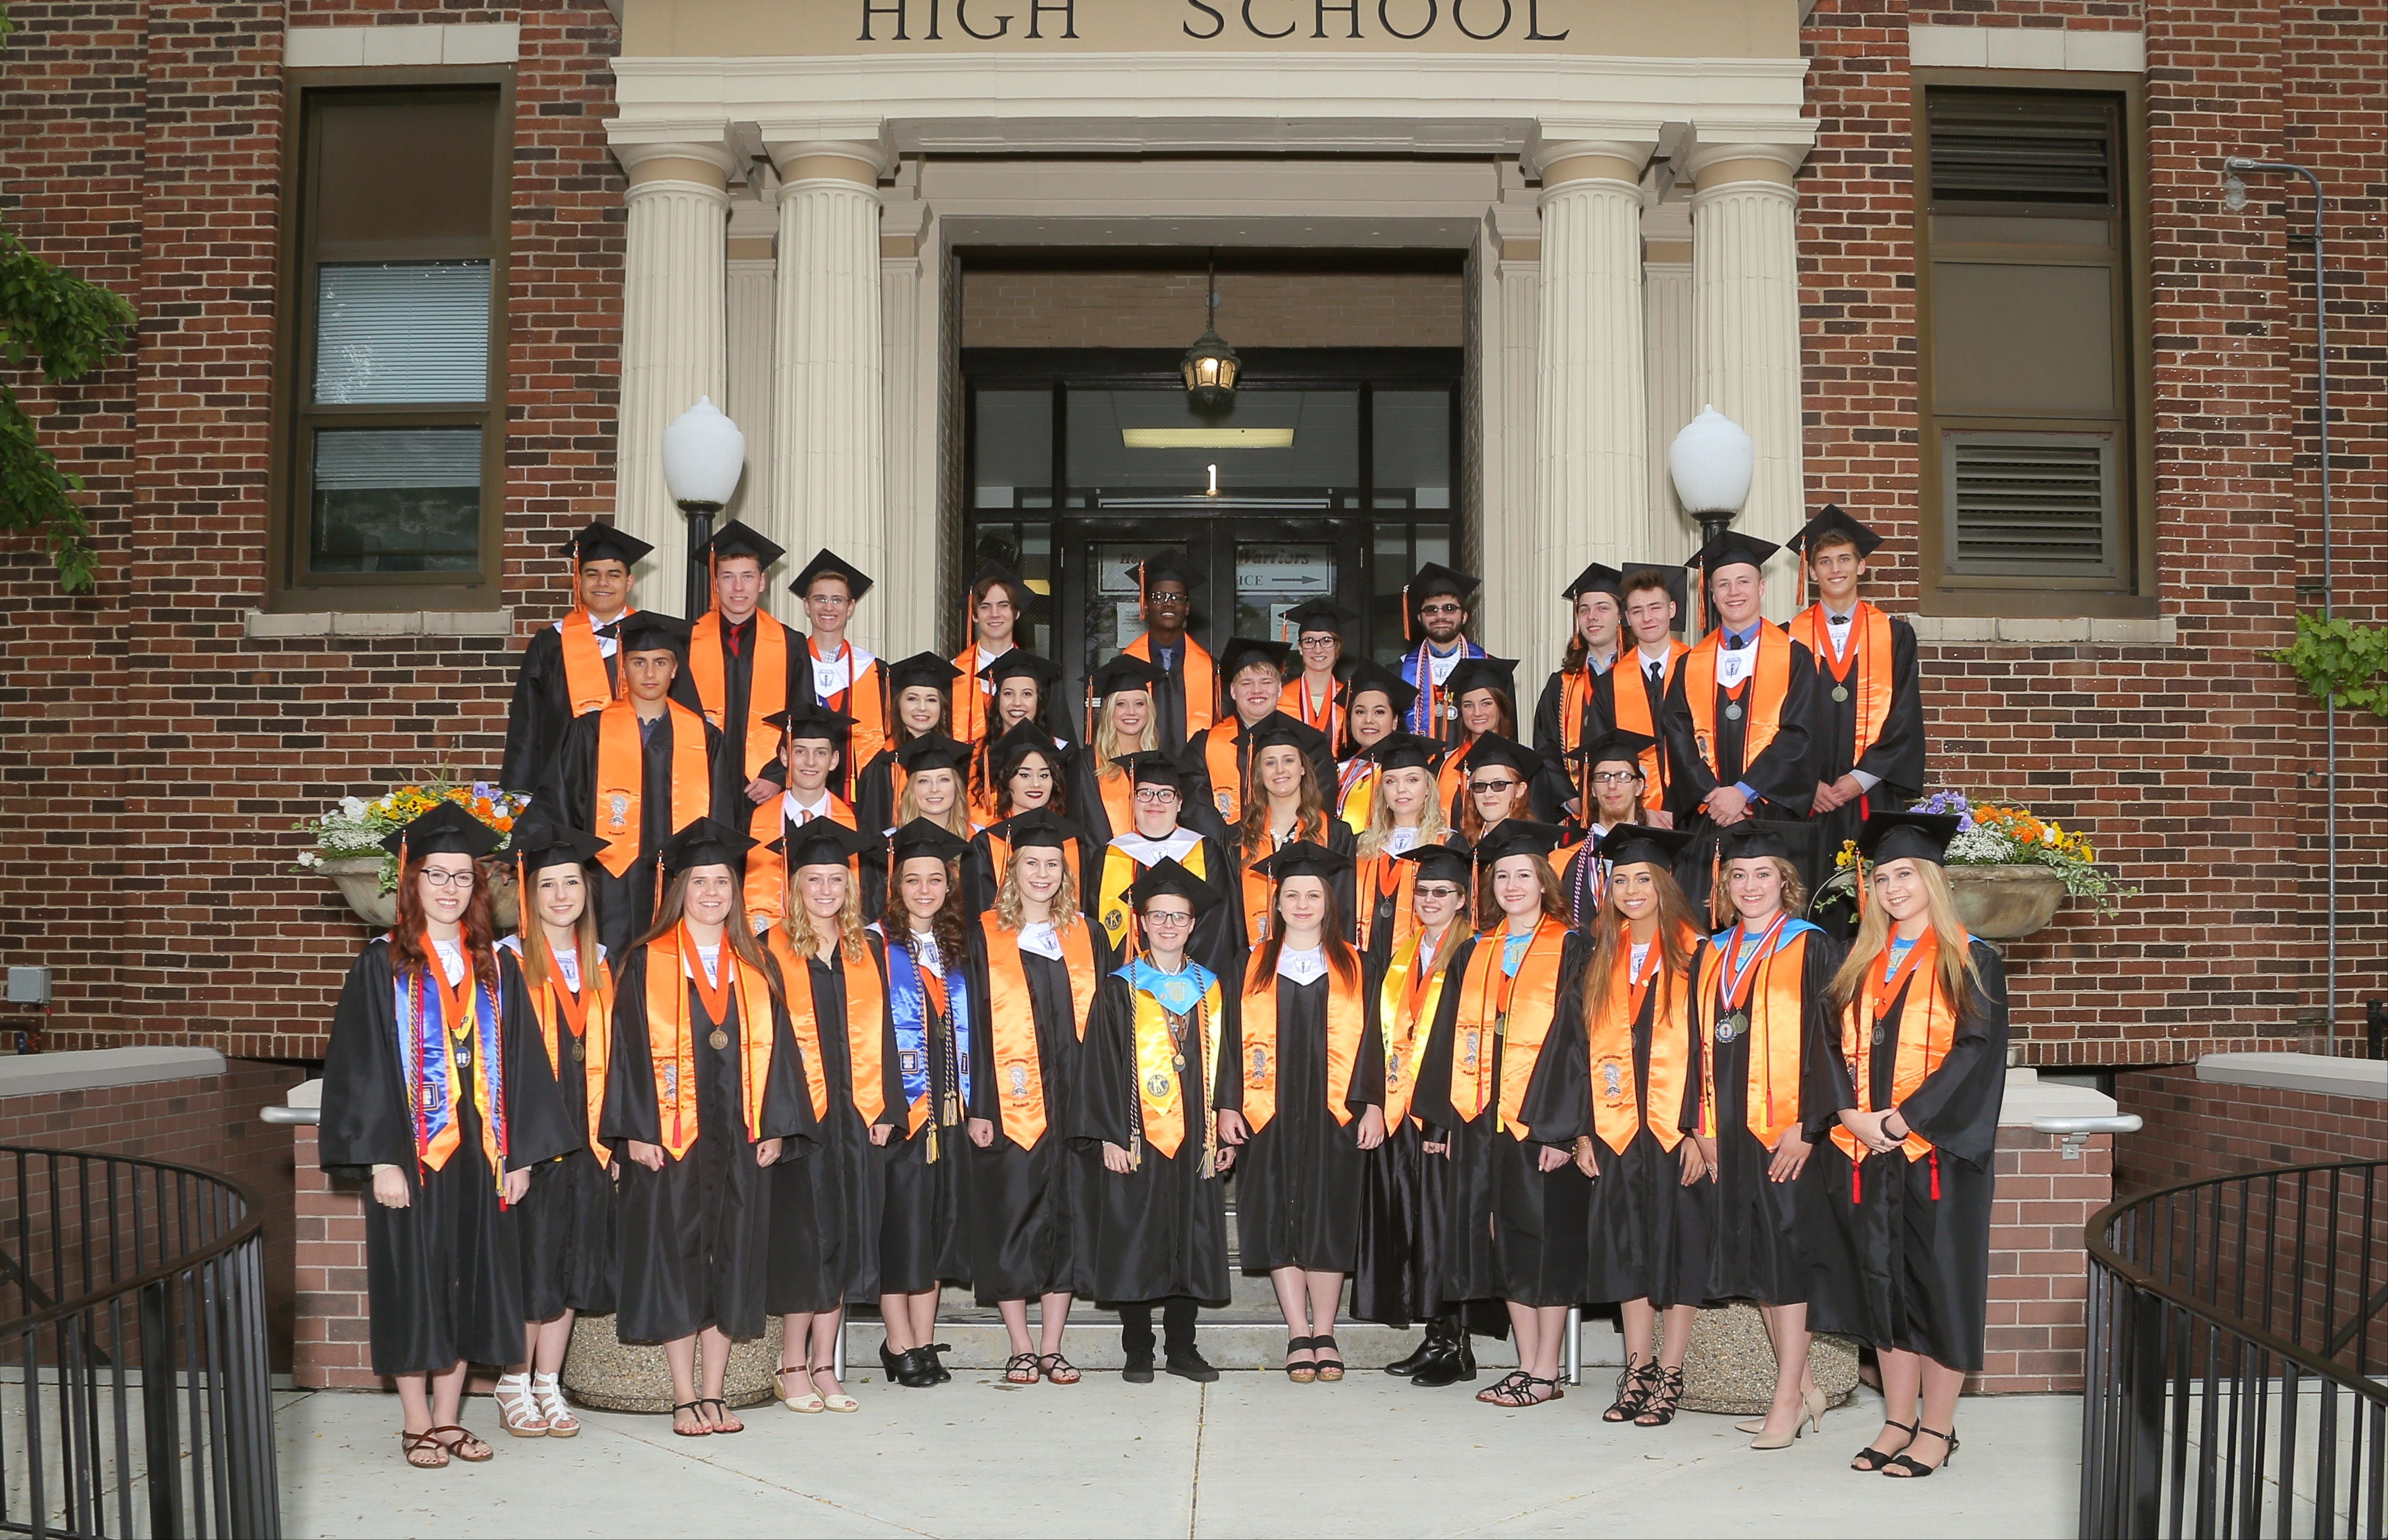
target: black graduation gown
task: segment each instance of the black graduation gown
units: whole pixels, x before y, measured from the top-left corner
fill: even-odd
[[[770,1238],[767,1309],[775,1315],[832,1310],[846,1303],[876,1304],[881,1292],[879,1249],[893,1137],[886,1147],[874,1147],[853,1098],[853,1061],[845,1030],[846,1010],[843,969],[831,959],[807,959],[819,1024],[829,1113],[819,1123],[819,1148],[808,1160],[774,1169],[770,1193]],[[892,1017],[881,1013],[882,1121],[901,1128],[905,1103]],[[873,963],[884,978],[884,955],[878,936],[868,938]]]
[[[515,1232],[522,1259],[527,1320],[550,1320],[565,1309],[601,1314],[614,1311],[619,1283],[618,1193],[612,1173],[599,1162],[589,1142],[586,1055],[573,1053],[576,1042],[566,1025],[557,1022],[558,1063],[554,1065],[560,1113],[578,1142],[572,1150],[532,1168],[531,1187],[516,1212]],[[512,937],[499,946],[521,966]],[[535,995],[526,975],[527,999]]]
[[[991,1014],[972,1031],[970,1116],[994,1124],[993,1142],[963,1153],[971,1280],[982,1306],[1086,1290],[1087,1196],[1103,1174],[1098,1148],[1072,1135],[1084,1122],[1077,1106],[1083,1045],[1065,962],[1022,951],[1019,955],[1033,1020],[1047,1128],[1033,1146],[1023,1150],[1004,1131],[1001,1111],[1004,1088],[996,1056]],[[980,1000],[990,1000],[984,931],[970,946],[971,982]]]
[[[1758,1029],[1743,1029],[1729,1043],[1715,1041],[1719,1007],[1712,990],[1704,995],[1696,986],[1711,942],[1705,938],[1695,946],[1691,961],[1693,1049],[1689,1076],[1694,1086],[1701,1082],[1703,1055],[1713,1052],[1717,1157],[1710,1191],[1708,1270],[1704,1285],[1686,1275],[1675,1279],[1671,1292],[1680,1303],[1750,1300],[1762,1305],[1800,1304],[1809,1299],[1811,1261],[1819,1238],[1811,1218],[1801,1217],[1825,1176],[1813,1150],[1798,1180],[1774,1183],[1767,1175],[1773,1155],[1747,1126],[1749,1059]],[[1837,1032],[1825,1007],[1826,989],[1841,956],[1840,948],[1821,931],[1805,932],[1798,1127],[1811,1138],[1830,1105],[1830,1083],[1823,1072],[1837,1052]],[[1697,1126],[1697,1094],[1687,1098],[1685,1130]],[[1762,977],[1753,986],[1753,1003],[1766,985]]]
[[[601,940],[611,956],[623,957],[650,927],[657,901],[657,854],[676,831],[670,827],[674,717],[668,711],[643,738],[639,856],[618,878],[602,865],[592,865]],[[603,713],[591,712],[569,724],[539,800],[561,821],[582,833],[594,831],[599,726]],[[718,770],[724,754],[722,733],[704,722],[708,767]],[[745,831],[751,807],[742,794],[729,808],[731,827]],[[726,808],[712,801],[716,777],[709,777],[705,795],[709,813],[718,817]]]
[[[1777,732],[1755,761],[1744,764],[1745,717],[1737,720],[1726,714],[1727,697],[1721,686],[1716,695],[1716,770],[1699,756],[1686,692],[1689,669],[1679,667],[1668,691],[1661,726],[1668,761],[1670,806],[1678,827],[1700,836],[1687,851],[1683,864],[1686,896],[1698,910],[1708,898],[1709,857],[1715,847],[1715,827],[1698,810],[1712,789],[1747,782],[1758,795],[1752,814],[1770,821],[1804,821],[1818,780],[1811,724],[1815,722],[1816,670],[1811,653],[1794,640]],[[1811,890],[1827,872],[1819,872],[1814,851],[1795,848],[1795,862]],[[1758,688],[1755,677],[1744,688],[1745,700]]]
[[[1164,667],[1162,681],[1151,690],[1157,736],[1161,751],[1176,756],[1182,751],[1191,736],[1187,729],[1188,702],[1184,682],[1183,670],[1190,637],[1180,640],[1175,667]],[[1158,667],[1163,666],[1158,646],[1151,642],[1150,631],[1142,635],[1150,661]],[[1215,674],[1215,655],[1213,660]]]
[[[720,658],[725,697],[722,724],[746,724],[754,688],[755,632],[761,625],[781,624],[759,611],[740,627],[740,650],[731,652],[726,632],[713,640]],[[746,798],[745,749],[724,730],[724,750],[715,757],[715,807],[743,811],[733,826],[743,831],[748,827],[743,818],[756,805]],[[812,675],[806,664],[806,637],[782,625],[786,648],[784,701],[791,704],[805,699],[810,688]],[[692,711],[705,714],[691,670],[684,662],[674,686],[673,696]],[[775,751],[759,770],[760,777],[785,787],[785,766]],[[777,728],[758,729],[777,744]]]
[[[527,1319],[515,1212],[501,1206],[498,1181],[483,1151],[480,1116],[469,1089],[458,1098],[459,1143],[439,1170],[418,1170],[413,1116],[409,1101],[388,942],[386,937],[370,941],[350,967],[331,1027],[324,1076],[318,1160],[324,1172],[364,1181],[369,1342],[375,1373],[385,1375],[442,1371],[461,1360],[504,1366],[519,1360]],[[568,1151],[576,1135],[564,1113],[519,971],[508,958],[499,959],[505,1156],[514,1168],[530,1168]],[[404,1171],[413,1195],[410,1206],[393,1210],[372,1199],[370,1169],[380,1163]]]
[[[535,792],[545,784],[551,764],[574,716],[566,685],[560,633],[552,623],[532,633],[520,661],[511,699],[499,783],[510,791]],[[603,658],[609,685],[618,688],[617,657]]]
[[[1614,1151],[1597,1133],[1585,1077],[1539,1079],[1523,1110],[1531,1127],[1552,1141],[1594,1137],[1599,1175],[1586,1185],[1586,1269],[1578,1298],[1591,1304],[1645,1298],[1659,1306],[1706,1303],[1703,1297],[1679,1297],[1678,1277],[1705,1278],[1708,1266],[1707,1252],[1708,1211],[1704,1180],[1688,1189],[1682,1181],[1681,1153],[1666,1149],[1649,1129],[1655,1120],[1675,1129],[1696,1118],[1697,1086],[1689,1077],[1678,1105],[1651,1107],[1648,1091],[1652,1037],[1659,991],[1652,987],[1632,1026],[1632,1061],[1643,1120],[1623,1152]],[[1580,1009],[1566,1016],[1566,1040],[1554,1037],[1543,1053],[1563,1052],[1590,1067],[1586,1023]],[[1579,1093],[1568,1102],[1547,1093],[1563,1087]]]
[[[1200,835],[1203,881],[1219,901],[1197,918],[1186,954],[1227,982],[1240,978],[1246,949],[1241,928],[1240,869],[1221,839],[1209,834]],[[1086,874],[1080,889],[1083,912],[1095,923],[1097,937],[1103,941],[1108,968],[1125,961],[1119,946],[1111,941],[1101,924],[1101,870],[1111,852],[1107,846],[1098,849],[1082,870]],[[1190,865],[1191,851],[1179,864]]]
[[[1853,1203],[1850,1159],[1821,1131],[1838,1125],[1835,1111],[1858,1105],[1848,1068],[1836,1054],[1824,1056],[1829,1088],[1813,1163],[1818,1178],[1807,1215],[1823,1217],[1825,1232],[1811,1259],[1811,1329],[1853,1335],[1876,1347],[1917,1352],[1949,1368],[1975,1371],[1982,1368],[1997,1132],[2004,1089],[2008,1013],[2001,959],[1987,942],[1975,939],[1970,953],[1979,978],[1968,1016],[1962,1017],[1947,1055],[1899,1106],[1906,1124],[1935,1144],[1935,1155],[1911,1162],[1903,1151],[1864,1155]],[[1911,978],[1880,1023],[1870,1068],[1871,1111],[1891,1105],[1899,1024],[1917,983]]]
[[[1667,689],[1650,680],[1646,672],[1649,661],[1631,646],[1620,655],[1623,670],[1615,667],[1594,677],[1588,711],[1587,742],[1606,737],[1619,726],[1616,691],[1620,683],[1639,686],[1647,712],[1647,717],[1660,740],[1657,754],[1658,786],[1662,806],[1673,807],[1668,791],[1672,780],[1664,737]]]
[[[1925,780],[1926,730],[1922,705],[1917,645],[1912,625],[1892,616],[1892,696],[1886,720],[1876,742],[1852,764],[1861,680],[1853,666],[1847,701],[1835,701],[1828,651],[1817,656],[1811,737],[1817,783],[1831,783],[1857,768],[1878,777],[1880,784],[1864,798],[1815,816],[1823,857],[1827,862],[1861,829],[1865,811],[1899,810],[1922,795]]]
[[[1476,946],[1505,944],[1499,930],[1464,943],[1453,955],[1430,1040],[1420,1064],[1413,1107],[1439,1139],[1447,1136],[1451,1146],[1445,1189],[1442,1292],[1445,1302],[1500,1299],[1533,1306],[1574,1305],[1584,1269],[1585,1178],[1570,1164],[1552,1173],[1538,1169],[1545,1137],[1527,1117],[1528,1139],[1497,1130],[1489,1107],[1471,1121],[1461,1120],[1451,1097],[1456,1024],[1467,968]],[[1581,1043],[1578,980],[1591,950],[1587,938],[1571,929],[1564,934],[1552,1026],[1530,1078],[1522,1109],[1588,1103],[1589,1090],[1582,1053],[1558,1051],[1569,1040]]]
[[[891,748],[881,751],[857,776],[855,805],[858,826],[863,828],[884,829],[896,825],[896,809],[898,799],[893,776],[896,765],[895,750]]]
[[[1082,1260],[1083,1292],[1101,1302],[1133,1302],[1181,1296],[1221,1302],[1230,1294],[1223,1178],[1202,1175],[1205,1129],[1215,1104],[1200,1055],[1189,1054],[1179,1078],[1187,1116],[1185,1138],[1173,1156],[1143,1142],[1137,1168],[1124,1174],[1096,1167],[1088,1205],[1087,1253]],[[1142,1110],[1136,1085],[1133,992],[1124,978],[1108,975],[1100,985],[1081,1060],[1078,1132],[1085,1138],[1137,1150]],[[1233,1015],[1234,990],[1222,981],[1223,1010]],[[1233,1072],[1222,1053],[1219,1076],[1226,1079]],[[1211,1031],[1225,1032],[1230,1023],[1212,1023]]]
[[[687,1155],[652,1171],[623,1155],[619,1225],[622,1249],[617,1334],[627,1342],[670,1342],[712,1326],[733,1337],[753,1338],[763,1332],[770,1209],[767,1198],[776,1175],[757,1166],[742,1105],[742,1041],[734,1025],[711,1018],[695,980],[687,981],[699,1131]],[[646,1006],[647,947],[617,955],[614,1046],[601,1134],[611,1142],[663,1142]],[[811,1166],[809,1144],[818,1135],[804,1088],[804,1069],[784,1005],[769,1002],[768,1027],[774,1041],[760,1117],[761,1136],[784,1140],[779,1169]],[[714,1050],[709,1035],[718,1028],[729,1036],[726,1048]]]
[[[970,1237],[963,1220],[966,1128],[960,1124],[938,1130],[932,1115],[917,1131],[908,1132],[908,1112],[899,1117],[896,1132],[883,1151],[885,1185],[879,1242],[882,1294],[915,1294],[945,1281],[966,1282],[970,1280]],[[949,1030],[940,1028],[930,1032],[930,1053],[945,1053],[947,1064],[932,1077],[932,1085],[947,1077],[959,1087],[959,1068]],[[968,1000],[973,1045],[984,1033],[984,992],[973,989]],[[936,1159],[930,1159],[933,1129]]]
[[[1344,1105],[1353,1120],[1340,1124],[1328,1109],[1327,1009],[1332,973],[1305,985],[1280,977],[1274,980],[1278,1013],[1276,1107],[1270,1121],[1243,1144],[1235,1165],[1239,1263],[1247,1274],[1263,1274],[1282,1267],[1350,1273],[1357,1264],[1363,1190],[1367,1168],[1381,1152],[1360,1150],[1356,1142],[1364,1108],[1384,1102],[1382,1029],[1364,1003],[1362,1030]],[[1221,1075],[1219,1106],[1242,1111],[1246,1088],[1241,1070],[1248,1061],[1237,1012],[1234,1030],[1223,1041],[1222,1063],[1238,1068]]]
[[[1340,920],[1340,934],[1347,943],[1357,941],[1357,894],[1355,868],[1346,865],[1329,879]],[[1329,814],[1326,820],[1326,848],[1350,858],[1355,854],[1357,837],[1346,822]],[[1260,938],[1261,923],[1268,917],[1264,915],[1242,914],[1242,942],[1247,949]],[[1239,912],[1243,906],[1247,891],[1239,876],[1233,888]],[[1240,978],[1240,972],[1222,977]],[[1255,854],[1251,860],[1263,858]]]

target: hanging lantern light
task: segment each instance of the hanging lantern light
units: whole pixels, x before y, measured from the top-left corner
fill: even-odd
[[[1217,410],[1230,404],[1240,370],[1240,360],[1232,347],[1216,334],[1214,321],[1219,300],[1215,288],[1215,258],[1206,267],[1206,330],[1188,350],[1181,360],[1181,373],[1193,406],[1202,410]]]

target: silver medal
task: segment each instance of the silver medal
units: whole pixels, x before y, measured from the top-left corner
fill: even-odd
[[[1730,702],[1725,709],[1725,714],[1729,720],[1739,720],[1743,714],[1743,710],[1738,702]]]
[[[1832,699],[1836,702],[1847,702],[1850,697],[1850,693],[1846,685],[1836,684],[1832,691]]]

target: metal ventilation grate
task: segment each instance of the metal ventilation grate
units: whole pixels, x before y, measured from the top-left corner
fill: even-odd
[[[2115,568],[2115,504],[2113,440],[2099,435],[1950,435],[1945,442],[1955,529],[1956,566],[1959,570],[2071,575],[2107,573]]]
[[[2111,208],[2116,200],[2119,119],[2112,98],[2077,95],[2004,95],[1940,90],[1927,95],[1927,114],[1931,195],[1935,207],[1997,205],[2053,205],[2071,208]]]

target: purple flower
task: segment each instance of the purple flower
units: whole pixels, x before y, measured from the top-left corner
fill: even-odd
[[[1952,791],[1941,791],[1934,793],[1914,804],[1911,810],[1930,814],[1953,814],[1959,818],[1959,833],[1970,832],[1975,827],[1968,800],[1963,793]]]

